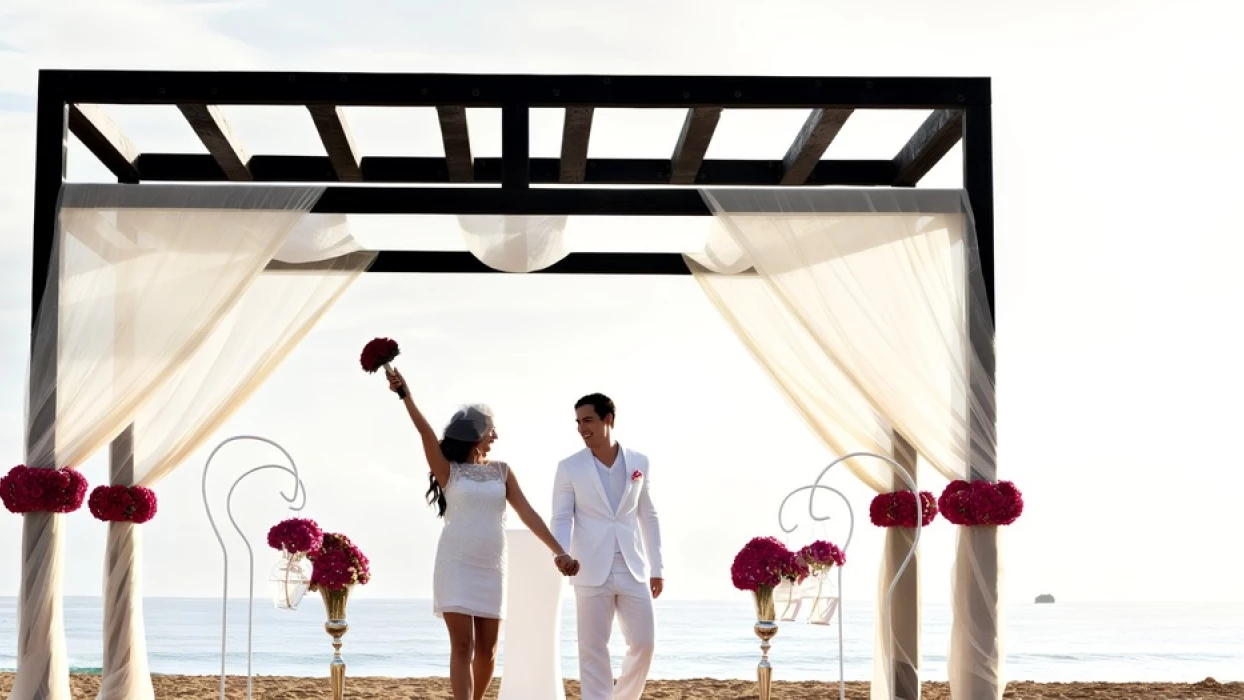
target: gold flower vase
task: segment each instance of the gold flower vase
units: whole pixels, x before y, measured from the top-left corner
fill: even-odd
[[[348,598],[353,587],[350,585],[336,590],[321,588],[320,592],[325,607],[327,619],[324,629],[332,638],[334,653],[330,666],[330,682],[333,700],[343,700],[346,665],[341,654],[342,638],[349,628],[346,616]]]
[[[776,616],[774,596],[774,591],[772,587],[760,586],[753,594],[756,609],[757,621],[754,627],[754,632],[761,641],[762,657],[757,667],[758,689],[759,700],[770,700],[771,696],[772,676],[772,670],[769,660],[770,641],[778,632],[778,625],[775,621]]]

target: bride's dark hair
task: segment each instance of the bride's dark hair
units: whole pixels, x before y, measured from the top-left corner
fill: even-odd
[[[450,464],[459,464],[468,463],[476,443],[449,438],[443,438],[439,444],[441,453]],[[431,472],[429,472],[429,488],[425,494],[428,504],[437,508],[439,517],[443,517],[446,511],[446,502],[442,486]]]

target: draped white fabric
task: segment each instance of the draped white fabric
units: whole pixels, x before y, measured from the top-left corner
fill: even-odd
[[[219,319],[211,333],[185,363],[168,375],[159,389],[133,418],[128,469],[119,469],[114,461],[112,482],[151,487],[179,466],[247,400],[375,258],[374,253],[362,252],[351,236],[344,216],[305,215],[283,242],[274,262],[255,277],[240,299]],[[104,661],[99,700],[151,700],[153,691],[145,651],[140,587],[141,573],[139,527],[113,523],[109,529],[104,618]]]
[[[902,434],[928,463],[946,478],[993,478],[996,470],[993,334],[968,206],[962,192],[921,190],[869,191],[711,190],[704,196],[731,240],[725,253],[695,256],[700,260],[732,260],[736,269],[749,262],[773,298],[754,291],[732,302],[727,319],[790,396],[802,385],[837,389],[848,382],[857,392],[839,394],[870,405],[879,416],[853,426],[856,433],[885,434],[885,425]],[[997,585],[997,536],[983,530],[962,530],[956,567],[949,675],[955,697],[1001,697]],[[791,363],[787,338],[755,331],[780,306],[826,357],[818,373],[803,373],[809,362]],[[849,417],[825,410],[808,422],[821,434],[820,424],[833,424],[838,435],[850,432]],[[704,287],[721,289],[729,278],[706,274],[701,266],[696,276]],[[874,669],[873,697],[889,697],[889,687]],[[841,374],[830,381],[823,377],[831,366]],[[857,450],[884,447],[856,441]],[[807,418],[809,401],[795,400]]]
[[[525,273],[544,269],[565,258],[569,252],[564,237],[568,216],[482,216],[459,216],[458,220],[466,248],[479,260],[494,269],[515,273]]]
[[[237,301],[323,190],[317,187],[256,187],[238,188],[99,185],[65,185],[61,192],[58,228],[47,290],[36,320],[28,380],[27,464],[42,467],[77,465],[121,433],[169,374],[186,363],[223,315]],[[11,697],[17,700],[66,700],[70,698],[61,595],[63,526],[59,515],[27,514],[23,524],[23,570],[19,604],[18,668]],[[140,207],[152,207],[146,215],[137,214]]]
[[[750,256],[735,254],[713,255],[714,235],[710,234],[708,249],[687,262],[702,288],[725,320],[814,432],[833,453],[842,454],[862,450],[885,455],[892,454],[895,442],[892,429],[847,376],[758,274],[751,270]],[[872,697],[878,700],[889,698],[894,666],[903,664],[918,668],[917,660],[900,644],[890,644],[890,616],[883,605],[889,586],[902,560],[890,555],[901,547],[890,539],[901,536],[893,531],[887,533],[886,556],[882,556],[875,622],[875,645]],[[844,461],[844,466],[865,484],[879,493],[897,490],[890,466],[881,460],[860,459]],[[910,638],[918,632],[918,617],[900,614],[917,607],[899,597],[893,627],[896,639]],[[727,269],[750,269],[742,274],[716,274],[697,264],[695,260],[727,262]]]

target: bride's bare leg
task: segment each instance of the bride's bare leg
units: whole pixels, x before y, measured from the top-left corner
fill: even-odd
[[[474,629],[472,616],[446,612],[444,619],[450,638],[450,667],[449,671],[453,700],[472,700],[472,657],[474,645]]]
[[[474,695],[473,700],[483,700],[493,677],[495,669],[500,620],[483,618],[474,618],[474,656],[472,666],[474,685]]]

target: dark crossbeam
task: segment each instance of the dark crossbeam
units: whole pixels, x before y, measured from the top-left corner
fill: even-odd
[[[448,173],[448,181],[453,182],[473,182],[473,170],[469,131],[465,107],[438,105],[437,110]]]
[[[652,275],[689,275],[690,271],[680,253],[572,253],[552,266],[530,274]],[[388,250],[378,252],[375,260],[367,271],[374,273],[449,273],[465,274],[502,272],[487,266],[467,251],[426,251]],[[279,271],[341,269],[347,261],[330,260],[320,262],[293,264],[274,261],[268,265],[267,271]]]
[[[215,105],[203,104],[177,104],[178,108],[225,175],[226,179],[237,181],[249,181],[253,179],[248,166],[249,156],[235,138],[219,107]]]
[[[931,170],[962,137],[963,127],[963,112],[959,110],[935,110],[925,121],[902,149],[895,157],[896,175],[893,186],[913,187]]]
[[[136,162],[141,154],[136,146],[126,138],[117,125],[96,105],[85,104],[81,105],[70,105],[68,115],[68,128],[96,157],[105,166],[122,182],[134,184],[139,182],[139,173]]]
[[[447,159],[436,157],[408,157],[368,156],[361,159],[362,181],[377,183],[451,183]],[[671,169],[669,159],[586,159],[583,177],[576,184],[611,185],[669,185]],[[222,175],[213,158],[205,154],[177,154],[147,153],[137,159],[138,170],[143,181],[184,182],[221,181]],[[261,182],[332,182],[337,179],[330,159],[324,156],[254,155],[248,163],[254,180]],[[783,162],[775,160],[704,160],[695,184],[705,186],[777,186],[783,173]],[[895,178],[895,165],[891,159],[879,160],[823,160],[816,164],[804,185],[869,186],[889,186]],[[531,158],[529,162],[531,185],[563,184],[564,162],[557,158]],[[473,176],[468,182],[495,184],[502,182],[502,158],[480,158],[473,159]]]
[[[671,171],[670,184],[694,184],[720,118],[722,111],[722,107],[700,107],[688,110],[680,135],[671,158]]]
[[[838,134],[854,110],[850,109],[828,109],[820,108],[811,112],[783,159],[783,172],[780,185],[801,185],[806,183],[820,161],[821,157]]]
[[[850,107],[860,109],[922,109],[959,108],[990,103],[989,78],[687,76],[410,74],[397,73],[162,71],[73,70],[40,72],[61,82],[68,102],[106,104],[342,105],[347,106],[434,106],[499,107],[517,101],[536,108],[578,106],[605,108],[687,108],[703,106],[782,109]]]
[[[586,179],[590,135],[594,113],[592,107],[570,107],[565,110],[561,148],[559,182],[569,184],[584,183]]]
[[[333,105],[308,105],[308,109],[338,180],[345,182],[363,182],[359,156],[340,107]]]

